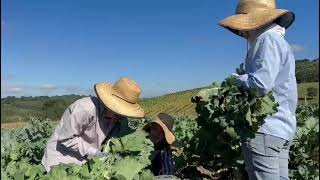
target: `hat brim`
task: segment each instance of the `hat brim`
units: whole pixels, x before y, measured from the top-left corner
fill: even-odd
[[[263,11],[253,13],[243,14],[237,14],[226,18],[219,22],[219,25],[230,30],[235,33],[235,32],[240,31],[250,31],[258,29],[276,20],[276,19],[289,12],[288,10],[280,9],[271,9]]]
[[[141,118],[145,117],[145,113],[144,111],[138,103],[130,103],[112,94],[112,84],[106,83],[97,83],[94,88],[97,95],[104,105],[112,111],[118,114],[128,117],[137,118]]]
[[[165,137],[168,144],[170,145],[175,141],[175,137],[174,135],[162,121],[158,119],[154,120],[156,121],[152,121],[160,125],[162,128],[165,134]]]

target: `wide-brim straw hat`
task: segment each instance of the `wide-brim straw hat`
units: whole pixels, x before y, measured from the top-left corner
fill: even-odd
[[[172,130],[174,123],[174,118],[171,116],[165,113],[160,113],[155,117],[154,118],[153,123],[157,123],[159,125],[160,125],[164,132],[166,141],[170,145],[175,141],[175,137]],[[149,128],[152,123],[150,123],[145,126]]]
[[[123,116],[137,118],[143,118],[145,115],[145,113],[141,106],[138,104],[140,93],[141,95],[141,89],[139,85],[133,80],[126,78],[128,77],[124,77],[120,79],[113,85],[109,83],[99,83],[95,84],[94,88],[96,93],[98,97],[103,103],[107,108],[114,112]]]
[[[249,31],[256,30],[264,26],[272,23],[276,23],[283,27],[287,29],[293,22],[295,18],[295,16],[293,12],[283,9],[276,9],[276,5],[275,0],[240,0],[240,1],[236,9],[236,15],[230,16],[222,20],[219,25],[226,28],[239,36],[239,31]]]

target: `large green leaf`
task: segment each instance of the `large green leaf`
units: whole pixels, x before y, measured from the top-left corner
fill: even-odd
[[[127,158],[122,159],[116,163],[114,167],[113,168],[116,173],[116,175],[120,175],[124,176],[127,180],[131,180],[135,178],[134,177],[138,176],[138,173],[141,172],[142,169],[145,168],[145,165],[139,163],[139,161],[135,159],[129,157],[125,157]]]
[[[106,152],[110,152],[115,153],[125,151],[142,151],[146,148],[145,145],[147,144],[146,139],[147,133],[141,130],[140,131],[136,131],[133,133],[123,137],[119,138],[112,138],[110,142],[109,143],[109,147],[107,146],[105,150]]]

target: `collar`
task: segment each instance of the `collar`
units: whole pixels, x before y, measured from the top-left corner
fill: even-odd
[[[102,101],[99,99],[99,110],[98,110],[100,118],[102,116],[103,116],[104,113],[106,109]]]
[[[276,33],[282,37],[283,39],[285,35],[285,28],[275,23],[274,23],[270,25],[259,29],[254,31],[249,32],[251,39],[254,39],[248,43],[252,46],[255,42],[258,37],[262,34],[266,32],[272,32]]]

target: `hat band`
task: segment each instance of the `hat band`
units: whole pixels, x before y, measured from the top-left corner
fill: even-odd
[[[246,3],[241,3],[237,6],[236,13],[237,14],[245,14],[259,12],[272,9],[275,9],[273,8],[261,3],[251,2],[244,2]]]

